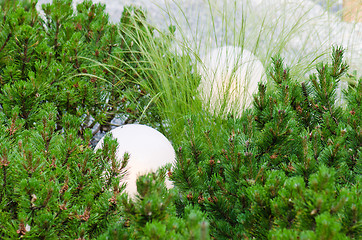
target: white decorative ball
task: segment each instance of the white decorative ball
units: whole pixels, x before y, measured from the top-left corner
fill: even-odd
[[[163,134],[156,130],[145,125],[135,124],[128,124],[116,128],[110,131],[115,139],[116,139],[119,145],[117,149],[117,157],[120,162],[126,152],[129,154],[129,159],[127,167],[128,173],[124,180],[127,182],[126,191],[130,196],[134,196],[137,193],[136,180],[138,176],[154,171],[168,163],[173,163],[176,158],[175,152],[170,142]],[[95,148],[94,151],[103,147],[104,136],[98,143]],[[168,180],[166,175],[166,185],[168,188],[172,187],[172,183]]]
[[[248,50],[232,46],[224,46],[226,47],[216,48],[201,58],[202,63],[199,65],[198,70],[202,78],[199,89],[204,105],[213,113],[221,115],[225,115],[229,113],[240,115],[243,109],[250,107],[252,100],[252,95],[258,90],[258,84],[261,80],[265,81],[265,70],[262,63]]]

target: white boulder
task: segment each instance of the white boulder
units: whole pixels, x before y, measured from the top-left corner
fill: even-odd
[[[127,167],[128,174],[126,176],[124,180],[127,182],[126,191],[131,197],[137,193],[136,180],[138,176],[154,171],[168,163],[173,163],[176,158],[175,152],[169,140],[162,134],[158,131],[145,125],[135,124],[128,124],[116,128],[110,131],[115,139],[116,139],[119,145],[117,149],[117,158],[121,161],[126,151],[130,156]],[[103,147],[104,136],[96,146],[94,151]],[[172,183],[168,180],[166,175],[166,185],[168,188],[172,187]]]
[[[259,82],[265,79],[265,70],[262,63],[248,50],[232,46],[225,46],[213,50],[201,58],[201,63],[198,68],[198,70],[202,78],[200,83],[199,90],[201,97],[206,108],[212,113],[222,115],[232,113],[238,116],[246,108],[250,107],[252,100],[252,95],[257,91]]]

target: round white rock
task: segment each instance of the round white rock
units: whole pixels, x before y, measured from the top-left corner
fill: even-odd
[[[250,107],[252,100],[252,95],[258,90],[258,84],[261,80],[265,81],[265,70],[260,60],[248,50],[232,46],[225,46],[213,50],[201,58],[201,66],[199,65],[198,70],[202,78],[200,83],[199,90],[205,106],[212,113],[224,115],[230,113],[240,115],[243,109]]]
[[[128,172],[124,180],[127,182],[126,191],[130,196],[134,196],[137,193],[136,180],[138,176],[154,171],[168,163],[173,163],[176,158],[175,152],[169,140],[160,132],[146,125],[134,124],[128,124],[116,128],[110,131],[119,144],[117,151],[117,157],[120,162],[126,152],[130,155],[127,168]],[[103,147],[104,136],[98,143],[95,148],[94,151]],[[172,183],[168,180],[166,175],[166,185],[168,188],[172,187]]]

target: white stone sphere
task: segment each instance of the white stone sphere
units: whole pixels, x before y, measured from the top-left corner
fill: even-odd
[[[258,90],[258,84],[261,80],[265,81],[265,70],[262,63],[248,50],[232,46],[225,46],[213,50],[201,58],[202,63],[198,66],[198,71],[202,78],[200,83],[199,90],[201,97],[206,108],[212,113],[223,115],[230,113],[232,113],[238,116],[242,113],[243,109],[250,107],[252,100],[252,95]]]
[[[120,162],[126,152],[129,154],[129,159],[127,167],[128,173],[123,180],[127,183],[126,191],[130,196],[134,196],[137,192],[136,180],[138,176],[155,171],[160,167],[161,167],[168,163],[173,163],[176,158],[175,152],[169,140],[160,132],[146,125],[134,124],[128,124],[116,128],[110,131],[115,139],[116,139],[119,145],[117,149],[117,158]],[[94,151],[103,147],[104,136],[98,143],[95,148]],[[172,183],[168,180],[166,175],[166,185],[168,188],[172,187]]]

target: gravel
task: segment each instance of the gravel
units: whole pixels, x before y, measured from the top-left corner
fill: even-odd
[[[149,20],[157,27],[165,29],[171,24],[177,25],[173,19],[177,20],[178,25],[176,34],[178,38],[189,41],[188,45],[193,49],[199,50],[200,54],[204,54],[214,47],[226,45],[240,45],[240,39],[233,34],[233,29],[240,29],[242,25],[242,18],[246,19],[245,30],[246,36],[244,46],[253,52],[265,63],[276,53],[271,47],[277,47],[281,39],[288,40],[282,53],[290,65],[305,63],[313,60],[315,56],[330,52],[330,45],[343,45],[347,50],[347,58],[352,68],[362,72],[362,23],[349,23],[341,21],[342,0],[335,1],[329,0],[316,0],[312,1],[304,0],[180,0],[93,0],[107,5],[106,10],[113,22],[118,22],[122,13],[124,6],[131,5],[140,6],[147,10]],[[39,0],[39,6],[43,3],[51,2],[51,0]],[[222,16],[221,12],[227,12],[226,17]],[[81,2],[81,0],[75,0],[74,3]],[[325,8],[329,5],[328,10]]]

